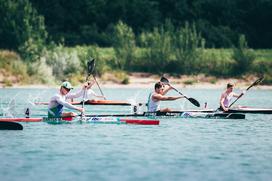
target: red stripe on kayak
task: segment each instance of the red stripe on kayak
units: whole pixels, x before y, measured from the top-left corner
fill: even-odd
[[[73,117],[63,117],[62,120],[67,121],[72,121],[73,119]]]
[[[43,118],[0,118],[0,121],[4,121],[15,122],[42,122],[43,120]],[[72,121],[73,119],[73,117],[64,117],[66,118],[62,118],[62,120],[67,121]],[[52,120],[57,119],[59,118],[52,118]],[[49,120],[50,120],[50,118],[46,118]]]
[[[126,122],[126,124],[135,124],[150,125],[159,125],[159,122],[161,121],[157,120],[150,120],[136,119],[120,119],[121,122]]]
[[[4,121],[15,122],[40,122],[44,119],[40,118],[0,118],[0,121]]]
[[[159,125],[160,120],[156,120],[140,119],[120,119],[121,122],[125,122],[127,124],[133,124],[150,125]],[[43,118],[0,118],[0,121],[19,122],[39,122],[43,121]],[[63,120],[68,121],[72,121],[73,117],[66,117],[68,118],[63,118]]]

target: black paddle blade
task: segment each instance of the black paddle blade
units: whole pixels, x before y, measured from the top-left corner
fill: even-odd
[[[253,84],[256,85],[263,81],[264,77],[263,76],[261,77],[254,82]]]
[[[162,82],[166,84],[169,84],[169,80],[163,76],[162,76],[160,80],[160,82]]]
[[[259,83],[263,81],[264,77],[263,76],[258,79],[247,88],[246,90],[248,90],[252,87],[259,84]]]
[[[193,104],[198,107],[200,107],[200,103],[196,100],[193,98],[188,98],[189,101]]]
[[[20,124],[16,122],[2,121],[0,123],[0,130],[23,130],[23,126]]]
[[[95,65],[95,59],[91,58],[87,63],[87,67],[88,75],[91,75],[93,73]]]

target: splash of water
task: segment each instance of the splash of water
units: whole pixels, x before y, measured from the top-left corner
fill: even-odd
[[[40,92],[36,95],[30,94],[28,94],[25,104],[24,102],[23,110],[22,108],[21,113],[25,114],[28,109],[29,111],[29,117],[31,112],[32,115],[34,113],[36,115],[44,115],[44,109],[43,107],[41,111],[40,112],[39,106],[35,104],[38,102],[41,102],[42,98],[45,97],[45,96],[47,92],[48,91],[44,90]]]
[[[131,108],[130,112],[133,113],[142,113],[143,109],[143,107],[145,104],[146,103],[141,103],[139,102],[140,96],[142,97],[144,93],[144,90],[140,90],[136,92],[133,96],[128,98],[127,101],[131,104]]]
[[[16,115],[15,106],[16,105],[15,96],[13,99],[6,101],[1,99],[1,104],[0,102],[2,112],[2,116],[5,117],[14,117]]]

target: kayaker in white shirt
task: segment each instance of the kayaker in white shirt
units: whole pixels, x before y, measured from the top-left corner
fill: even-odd
[[[91,100],[95,100],[94,97],[99,98],[105,99],[105,96],[99,95],[98,95],[91,89],[92,87],[95,83],[95,81],[89,81],[87,82],[86,91],[84,96],[84,100],[86,101]]]
[[[84,108],[72,105],[72,104],[67,101],[69,99],[77,98],[82,96],[84,93],[84,89],[86,89],[86,87],[85,83],[81,90],[75,93],[71,93],[70,90],[73,89],[72,85],[67,81],[66,81],[61,84],[61,86],[59,92],[52,97],[51,98],[48,107],[48,118],[70,117],[73,117],[77,115],[76,113],[70,112],[63,113],[63,107],[76,110],[82,113],[84,113]]]
[[[147,107],[149,112],[154,112],[158,111],[163,112],[169,112],[172,110],[169,108],[165,108],[161,109],[160,106],[160,101],[176,100],[185,97],[183,96],[165,96],[165,95],[168,91],[172,89],[172,87],[168,85],[165,85],[161,82],[157,82],[154,87],[154,92],[150,93],[148,99]],[[167,86],[166,88],[164,87]]]

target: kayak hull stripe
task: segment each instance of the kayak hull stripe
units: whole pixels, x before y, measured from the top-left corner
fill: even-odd
[[[92,123],[112,123],[129,124],[133,124],[150,125],[159,125],[159,120],[140,119],[121,119],[112,117],[106,118],[108,117],[92,117],[87,119],[87,122]],[[65,122],[71,122],[71,119],[67,120],[61,120],[57,118],[51,118],[53,119],[47,118],[7,118],[0,118],[0,122],[42,122],[42,121],[54,123],[60,122],[64,123]]]

